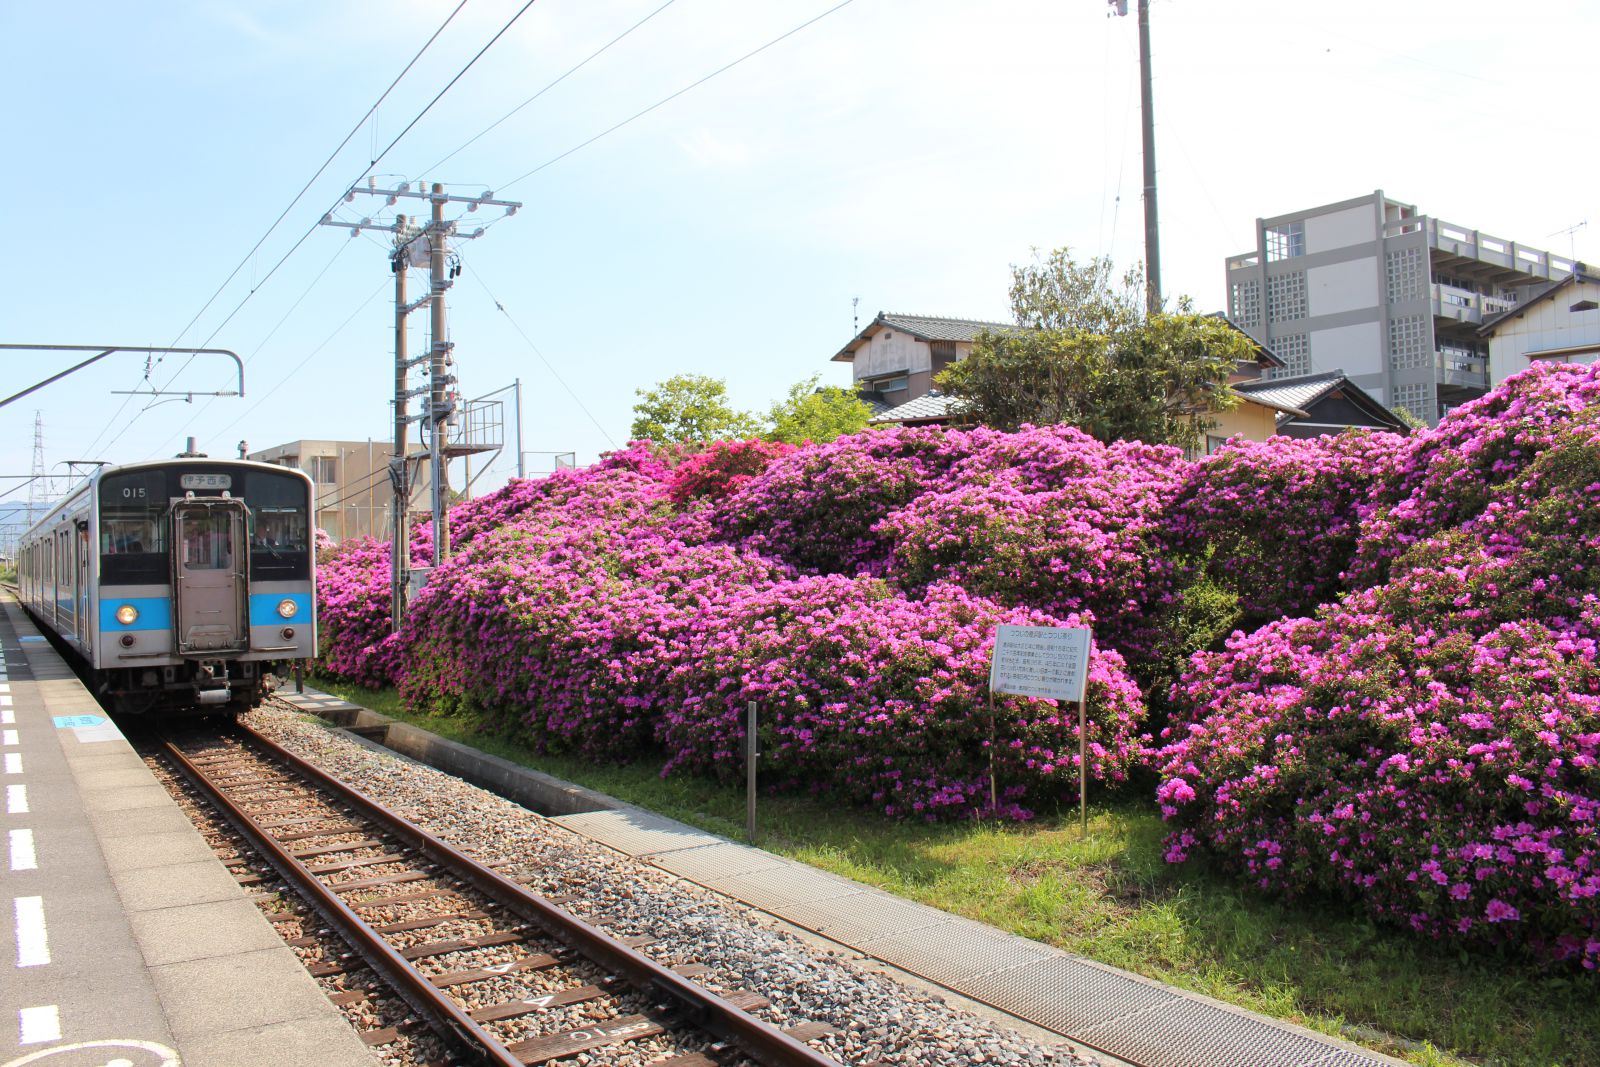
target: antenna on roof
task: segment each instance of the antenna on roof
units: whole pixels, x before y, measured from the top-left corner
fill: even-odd
[[[859,333],[859,320],[858,311],[860,296],[852,297],[852,312],[853,318],[852,333]]]

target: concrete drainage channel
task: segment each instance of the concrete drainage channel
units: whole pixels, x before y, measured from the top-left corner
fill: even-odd
[[[339,706],[300,708],[330,722],[357,737],[464,780],[548,817],[624,809],[631,806],[598,791],[590,790],[438,736],[427,731],[364,708],[339,702]]]

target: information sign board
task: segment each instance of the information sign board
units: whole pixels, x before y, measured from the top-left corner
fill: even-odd
[[[997,627],[989,684],[990,691],[1032,697],[1078,702],[1083,699],[1088,669],[1090,629],[1001,625]]]

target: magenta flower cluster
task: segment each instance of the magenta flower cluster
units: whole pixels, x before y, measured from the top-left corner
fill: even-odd
[[[1600,572],[1600,373],[1593,368],[1539,367],[1516,378],[1391,452],[1393,471],[1362,506],[1351,571],[1366,587],[1320,607],[1313,616],[1277,620],[1250,634],[1236,633],[1222,652],[1197,654],[1173,694],[1179,717],[1162,733],[1160,803],[1175,828],[1168,857],[1178,862],[1201,846],[1269,892],[1342,894],[1373,914],[1437,937],[1530,945],[1551,957],[1600,965]]]
[[[1024,436],[923,431],[872,432],[814,448],[724,445],[682,458],[637,444],[587,469],[512,485],[452,511],[452,558],[434,572],[397,635],[386,635],[388,552],[375,542],[349,546],[325,562],[320,578],[327,669],[370,685],[391,681],[412,705],[469,709],[521,723],[537,746],[623,760],[650,749],[667,754],[667,770],[734,775],[741,766],[746,702],[761,706],[765,773],[773,788],[816,791],[898,815],[961,816],[991,809],[991,764],[1000,814],[1016,817],[1075,796],[1078,771],[1076,712],[1003,696],[990,716],[985,683],[997,623],[1077,624],[1071,599],[1057,598],[1054,616],[1001,588],[994,598],[928,574],[898,575],[881,523],[931,487],[960,486],[952,467],[967,461],[980,482],[1004,481],[1001,448],[1052,452],[1058,461],[1050,493],[1071,485],[1084,515],[1094,490],[1083,472],[1122,465],[1140,470],[1103,491],[1128,519],[1155,512],[1131,486],[1141,476],[1175,488],[1181,457],[1132,445],[1111,451],[1082,436],[1030,430],[1041,442],[1013,440]],[[1143,758],[1144,699],[1117,651],[1097,646],[1090,662],[1088,753],[1092,779],[1121,784]],[[1081,603],[1120,606],[1138,600],[1137,591],[1108,595],[1083,578]],[[425,561],[430,535],[420,527],[412,538],[413,561]]]
[[[741,774],[746,703],[758,704],[767,783],[908,817],[1016,816],[1071,800],[1078,781],[1076,715],[1046,702],[986,698],[987,661],[997,623],[1093,624],[1088,776],[1114,786],[1155,770],[1174,863],[1204,849],[1268,893],[1343,895],[1375,916],[1443,939],[1533,944],[1550,957],[1600,964],[1600,370],[1548,365],[1521,375],[1427,431],[1232,444],[1199,461],[1137,442],[1105,446],[1070,428],[872,431],[800,449],[745,441],[685,453],[637,443],[589,468],[513,484],[452,512],[452,558],[436,570],[398,634],[388,635],[388,547],[367,541],[329,551],[319,581],[326,668],[367,684],[394,683],[412,704],[464,708],[519,725],[539,746],[609,759],[664,753],[668,773]],[[1181,647],[1187,667],[1163,697],[1171,715],[1156,739],[1137,680],[1158,680]],[[410,544],[414,563],[432,558],[429,530],[417,528]],[[1217,611],[1244,628],[1210,645]]]

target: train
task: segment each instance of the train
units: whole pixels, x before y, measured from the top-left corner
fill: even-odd
[[[289,667],[316,655],[315,546],[311,522],[314,486],[306,472],[265,463],[187,457],[101,467],[26,531],[19,542],[16,559],[20,599],[34,619],[80,660],[97,695],[112,711],[131,714],[234,713],[256,706],[286,675]]]

